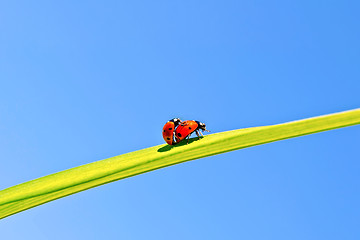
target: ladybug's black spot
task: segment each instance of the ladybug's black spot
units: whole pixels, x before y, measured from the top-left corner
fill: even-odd
[[[172,130],[172,128],[169,128],[169,130]]]
[[[165,130],[162,131],[165,132]]]
[[[167,140],[170,140],[170,138],[167,138]]]
[[[191,127],[187,127],[190,129],[191,129]]]
[[[181,137],[181,134],[179,133],[176,134],[180,137]]]

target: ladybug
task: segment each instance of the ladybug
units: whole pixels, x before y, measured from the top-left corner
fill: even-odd
[[[162,134],[163,134],[164,141],[170,145],[172,145],[176,144],[176,141],[174,141],[174,133],[175,129],[181,122],[182,121],[178,118],[175,118],[170,120],[164,125]]]
[[[210,131],[206,129],[206,125],[205,124],[198,121],[192,120],[188,120],[181,122],[179,126],[177,128],[175,132],[175,135],[176,143],[178,143],[180,142],[187,137],[188,137],[188,142],[189,140],[190,136],[194,131],[200,140],[200,133],[202,137],[203,135],[201,131],[205,131],[209,132]]]

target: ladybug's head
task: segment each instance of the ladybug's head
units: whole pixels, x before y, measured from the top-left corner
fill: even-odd
[[[199,130],[210,132],[210,131],[206,129],[206,125],[204,123],[197,121],[196,121],[198,125],[198,129],[201,129]]]
[[[178,118],[175,118],[170,120],[172,122],[174,122],[175,126],[179,125],[181,122],[182,121]]]

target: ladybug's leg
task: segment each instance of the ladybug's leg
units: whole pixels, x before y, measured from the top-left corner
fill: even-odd
[[[200,138],[200,136],[197,129],[195,132],[198,138],[199,140]]]
[[[203,135],[201,131],[199,129],[199,132],[203,138]]]

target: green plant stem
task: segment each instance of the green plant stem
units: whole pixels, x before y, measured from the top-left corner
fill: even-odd
[[[249,128],[217,133],[208,135],[201,139],[192,138],[189,144],[183,143],[175,146],[171,146],[164,144],[125,154],[91,163],[70,169],[46,176],[11,187],[0,191],[0,219],[16,213],[56,199],[107,183],[179,163],[235,150],[294,137],[315,133],[348,126],[355,125],[360,123],[360,109],[353,110],[337,113],[296,121],[275,125]]]

